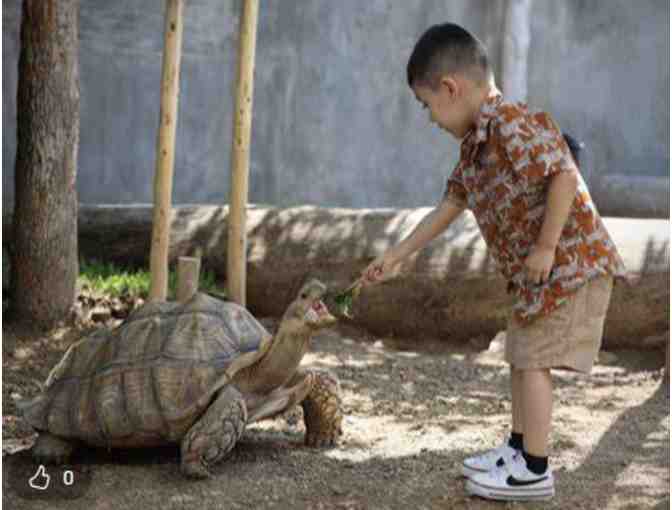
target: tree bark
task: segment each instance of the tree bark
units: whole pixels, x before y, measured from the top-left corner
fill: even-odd
[[[63,317],[74,303],[76,279],[78,273],[76,176],[80,118],[79,99],[78,40],[79,0],[23,0],[17,102],[17,148],[15,174],[15,208],[11,260],[10,307],[15,319],[32,321],[48,327]]]

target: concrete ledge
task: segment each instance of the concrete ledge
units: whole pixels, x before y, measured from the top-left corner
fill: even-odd
[[[670,218],[670,179],[666,177],[618,175],[608,175],[598,179],[591,187],[591,193],[602,216],[649,218]]]
[[[410,233],[430,209],[331,209],[308,206],[285,209],[251,206],[248,210],[248,307],[257,315],[280,315],[306,278],[317,277],[336,290],[346,287],[370,261]],[[505,292],[505,283],[490,260],[472,213],[465,213],[425,250],[410,260],[397,278],[365,290],[355,305],[355,322],[376,334],[439,338],[459,342],[481,335],[493,336],[505,326],[511,299]],[[640,280],[636,286],[616,285],[605,328],[605,345],[609,347],[641,346],[644,338],[669,330],[670,297],[669,278],[669,222],[664,220],[606,218],[605,222],[631,274]],[[147,265],[151,235],[151,206],[84,206],[80,206],[79,233],[81,256],[111,261]],[[225,278],[228,207],[204,206],[175,207],[172,223],[170,258],[174,263],[178,256],[191,255],[197,249],[202,251],[203,265]]]

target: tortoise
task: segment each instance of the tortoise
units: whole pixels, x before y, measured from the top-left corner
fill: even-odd
[[[328,370],[298,368],[302,358],[309,349],[313,333],[337,322],[322,300],[327,287],[318,280],[309,280],[301,289],[282,317],[277,333],[273,336],[242,306],[200,292],[183,304],[172,302],[150,302],[137,309],[116,329],[99,331],[73,344],[50,373],[40,394],[21,405],[25,419],[40,433],[32,450],[33,458],[42,463],[65,463],[79,443],[112,448],[148,447],[180,442],[181,471],[186,477],[204,478],[211,475],[211,466],[225,458],[242,435],[247,424],[274,417],[299,404],[303,407],[306,430],[305,445],[319,447],[335,445],[341,433],[342,414],[339,380]]]

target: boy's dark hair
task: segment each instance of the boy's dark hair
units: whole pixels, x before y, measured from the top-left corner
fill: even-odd
[[[407,64],[407,78],[409,86],[423,85],[435,88],[440,75],[459,72],[463,73],[478,83],[489,80],[492,74],[485,46],[474,36],[466,30],[458,25],[450,23],[431,26],[417,42]]]
[[[585,146],[584,142],[580,142],[570,135],[563,132],[563,136],[569,148],[573,158],[577,167],[580,167],[581,161],[581,153]]]

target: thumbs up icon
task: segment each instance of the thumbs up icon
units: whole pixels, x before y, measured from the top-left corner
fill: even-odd
[[[46,473],[46,469],[44,465],[40,465],[37,471],[34,476],[29,479],[29,486],[34,489],[41,490],[46,490],[49,485],[51,476]]]

